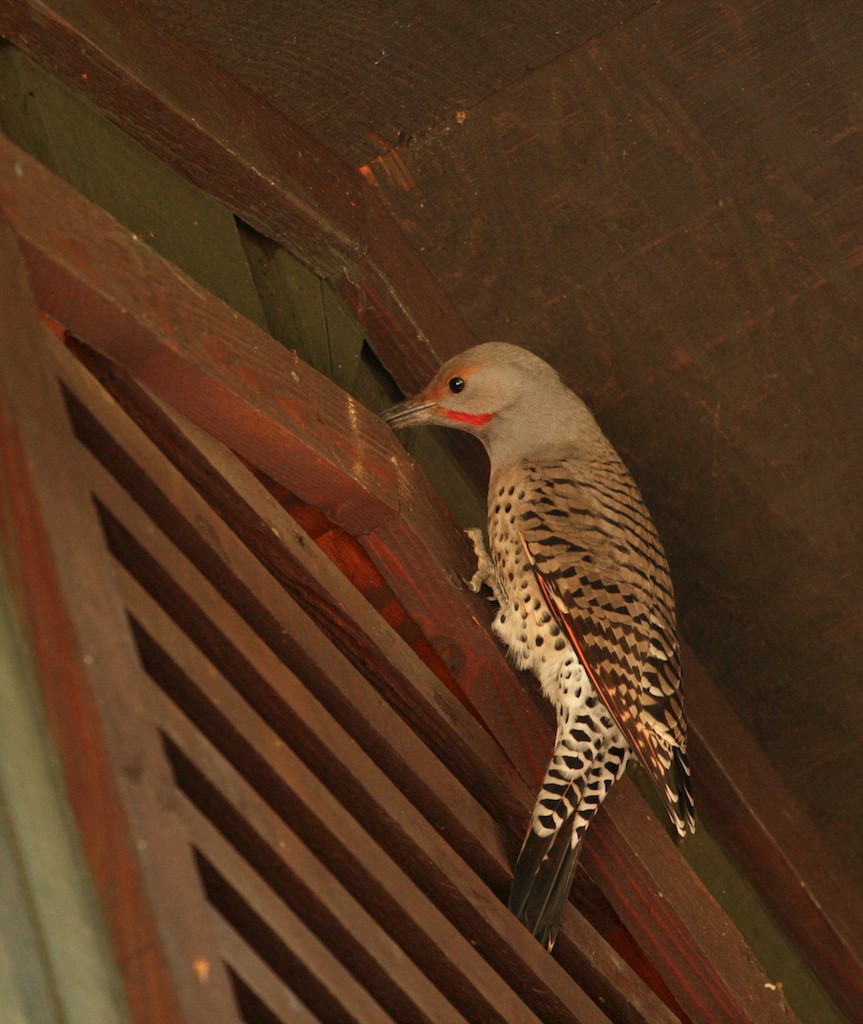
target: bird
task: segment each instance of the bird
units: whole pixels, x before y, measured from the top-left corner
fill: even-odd
[[[491,628],[517,668],[531,671],[556,714],[556,733],[553,751],[514,870],[508,907],[549,951],[553,947],[573,883],[582,842],[595,813],[633,755],[644,766],[680,837],[696,830],[673,588],[665,554],[654,523],[632,476],[588,408],[550,364],[525,348],[504,342],[486,342],[449,359],[421,392],[381,414],[392,428],[434,424],[465,431],[482,441],[489,459],[487,548],[480,528],[467,530],[477,557],[477,570],[467,584],[475,592],[487,585],[498,605]]]

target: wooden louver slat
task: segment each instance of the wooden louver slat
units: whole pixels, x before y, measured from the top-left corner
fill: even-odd
[[[387,988],[399,987],[398,973],[406,977],[410,990],[419,993],[420,1008],[427,999],[432,1010],[443,1018],[458,1020],[459,1015],[421,975],[394,942],[332,872],[242,774],[163,696],[156,702],[158,723],[170,741],[170,755],[180,789],[204,812],[216,820],[235,846],[242,846],[247,860],[260,872],[270,876],[272,886],[285,898],[285,887],[290,883],[292,899],[298,900],[297,886],[314,891],[304,902],[314,901],[313,916],[329,922],[328,941],[343,944],[346,958],[358,962],[357,942],[362,946],[363,958],[377,965],[378,972],[390,968],[394,975]],[[204,678],[215,671],[132,580],[125,576],[123,586],[136,617],[136,632],[150,676],[188,707],[192,696],[187,692],[185,702],[179,689],[193,685],[188,677]],[[159,644],[169,647],[183,662],[182,668],[167,658]],[[370,978],[370,962],[362,963],[363,978]],[[314,796],[317,787],[312,780],[307,787]],[[300,769],[288,776],[295,782]],[[419,1018],[424,1011],[417,1007],[413,1011]]]

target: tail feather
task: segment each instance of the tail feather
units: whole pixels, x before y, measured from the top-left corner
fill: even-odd
[[[574,815],[557,831],[547,836],[541,836],[532,829],[527,834],[516,866],[509,899],[509,908],[547,949],[551,950],[558,933],[563,913],[572,885],[581,843],[573,844]]]
[[[508,906],[533,934],[550,950],[554,944],[574,877],[583,836],[611,786],[625,768],[629,752],[616,730],[582,715],[559,729],[556,745],[515,869]],[[594,738],[599,731],[603,739],[599,744]]]

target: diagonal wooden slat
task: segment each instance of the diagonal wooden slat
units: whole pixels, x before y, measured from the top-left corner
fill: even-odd
[[[239,934],[218,914],[213,915],[213,927],[219,947],[232,977],[244,1019],[259,1024],[280,1024],[284,1020],[289,1020],[293,1024],[324,1024],[309,1011],[281,979],[261,959]]]
[[[236,930],[221,916],[214,914],[213,925],[219,948],[233,977],[244,1020],[258,1024],[280,1024],[284,1016],[294,1024],[325,1024],[303,1005],[270,967],[260,959]]]

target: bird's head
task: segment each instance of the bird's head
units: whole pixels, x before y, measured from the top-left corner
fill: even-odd
[[[583,404],[562,382],[557,372],[544,360],[525,349],[507,343],[486,343],[469,349],[445,363],[426,387],[415,396],[384,412],[383,419],[394,428],[422,425],[448,426],[473,434],[482,440],[492,459],[526,455],[585,433],[594,437],[598,432],[592,417]]]
[[[430,424],[454,427],[481,436],[489,431],[493,433],[501,418],[538,413],[537,404],[549,387],[558,388],[562,386],[557,373],[546,362],[524,349],[506,343],[486,343],[469,349],[445,363],[426,387],[417,395],[386,411],[383,415],[385,421],[395,428]]]

